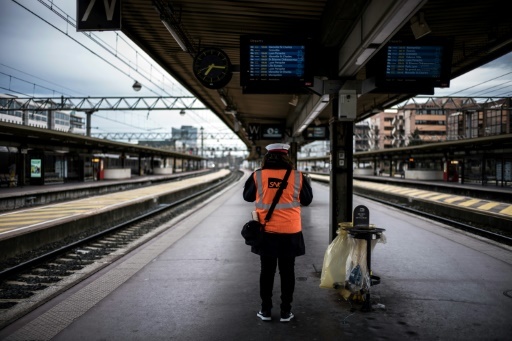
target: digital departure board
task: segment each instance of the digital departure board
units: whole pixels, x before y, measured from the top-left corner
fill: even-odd
[[[387,52],[386,75],[391,78],[441,78],[441,73],[443,50],[443,46],[389,46]]]
[[[452,50],[452,41],[448,39],[435,38],[427,39],[424,38],[420,40],[408,41],[397,40],[389,42],[369,64],[367,67],[367,76],[374,76],[376,85],[379,92],[399,92],[408,93],[420,91],[429,90],[433,93],[433,87],[449,87],[451,72]]]
[[[255,44],[249,46],[249,81],[273,80],[277,81],[285,79],[296,79],[299,81],[304,81],[305,73],[305,45],[275,45]]]
[[[310,39],[302,37],[264,36],[253,36],[249,35],[240,37],[240,59],[241,85],[244,89],[255,90],[259,93],[270,92],[287,92],[295,87],[307,87],[313,85],[310,44]]]

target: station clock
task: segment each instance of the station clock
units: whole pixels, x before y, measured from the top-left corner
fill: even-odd
[[[195,56],[193,64],[193,71],[195,76],[203,86],[212,89],[218,89],[227,85],[232,77],[232,67],[229,58],[225,52],[220,49],[211,47],[203,49]]]

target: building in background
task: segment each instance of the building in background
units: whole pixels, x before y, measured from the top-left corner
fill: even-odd
[[[371,117],[368,140],[371,150],[402,147],[442,141],[464,139],[511,133],[511,98],[494,99],[490,98],[448,98],[411,99],[398,106],[397,110],[386,110]]]
[[[181,128],[172,128],[172,132],[173,140],[176,141],[176,150],[182,152],[199,155],[200,153],[198,146],[198,141],[201,137],[198,134],[198,128],[191,126],[181,126]]]
[[[369,123],[366,119],[364,122],[358,123],[354,125],[354,152],[361,152],[370,150],[370,127]]]
[[[0,121],[35,127],[44,128],[64,132],[68,132],[76,134],[85,135],[86,131],[85,127],[84,118],[78,115],[75,111],[69,110],[58,110],[52,109],[53,105],[50,103],[40,103],[36,102],[30,103],[24,107],[22,105],[26,101],[17,101],[15,96],[0,94]]]

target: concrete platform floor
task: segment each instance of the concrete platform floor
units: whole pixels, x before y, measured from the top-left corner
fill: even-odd
[[[319,288],[321,267],[328,243],[329,187],[313,182],[314,202],[302,211],[307,254],[296,259],[296,290],[293,308],[296,318],[289,323],[279,323],[279,275],[275,280],[273,321],[263,322],[255,316],[259,308],[259,258],[251,253],[240,235],[241,226],[249,219],[253,205],[242,200],[242,179],[235,186],[193,213],[167,232],[45,305],[1,331],[0,340],[341,340],[347,338],[355,340],[508,340],[512,334],[512,250],[438,224],[356,197],[353,206],[364,204],[370,209],[370,223],[386,229],[387,244],[378,243],[372,256],[372,268],[381,278],[381,284],[372,287],[372,297],[386,308],[363,313],[360,305],[346,301],[334,290]]]

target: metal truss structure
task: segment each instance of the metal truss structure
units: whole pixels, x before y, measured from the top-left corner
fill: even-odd
[[[65,97],[29,97],[25,98],[19,97],[5,97],[1,98],[2,102],[1,109],[3,111],[32,110],[30,111],[57,110],[64,110],[89,112],[93,112],[101,110],[110,111],[122,111],[141,110],[145,111],[160,110],[208,110],[195,96],[136,97]]]

